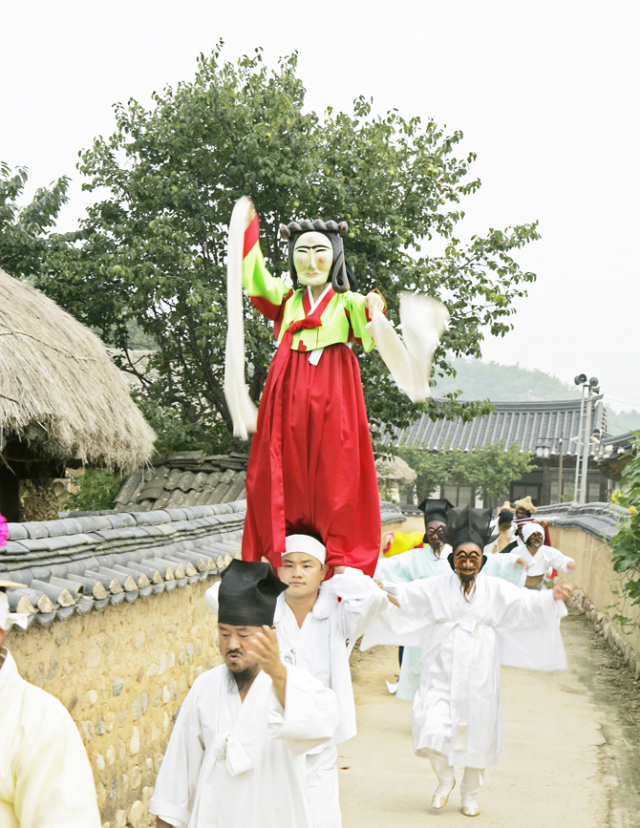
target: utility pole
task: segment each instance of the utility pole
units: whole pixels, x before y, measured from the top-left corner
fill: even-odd
[[[582,439],[584,411],[585,389],[585,384],[587,381],[586,373],[575,376],[574,383],[582,386],[582,392],[580,412],[578,436],[576,448],[576,460],[575,477],[573,498],[575,502],[579,502],[580,465],[582,452]]]
[[[589,379],[588,390],[588,396],[586,416],[586,424],[583,453],[581,490],[579,503],[586,504],[588,495],[588,466],[591,444],[591,437],[592,411],[593,405],[592,401],[593,393],[599,391],[599,381],[595,376]]]
[[[558,496],[558,502],[562,502],[563,488],[563,456],[564,434],[562,433],[558,439],[559,451],[559,473]]]

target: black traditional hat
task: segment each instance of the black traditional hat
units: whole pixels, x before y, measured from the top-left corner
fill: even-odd
[[[510,510],[505,509],[500,511],[498,517],[498,525],[500,526],[509,524],[513,522],[514,518],[514,512]]]
[[[222,572],[219,596],[218,623],[238,626],[272,626],[278,596],[289,587],[279,580],[268,563],[245,561],[233,559],[230,565]]]
[[[446,499],[426,499],[417,507],[424,512],[425,526],[430,522],[437,521],[447,523],[449,511],[455,507]]]
[[[448,520],[446,533],[448,542],[452,545],[453,552],[447,557],[453,569],[453,554],[458,547],[466,543],[473,543],[482,550],[489,543],[491,536],[491,509],[478,509],[467,507],[451,509],[448,514]],[[483,567],[487,557],[484,556]]]

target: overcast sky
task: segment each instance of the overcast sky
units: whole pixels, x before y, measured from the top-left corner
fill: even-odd
[[[29,167],[31,187],[46,185],[64,173],[75,179],[70,201],[62,220],[62,229],[71,229],[86,203],[75,167],[78,151],[89,146],[94,136],[114,131],[113,103],[134,97],[148,104],[151,91],[193,78],[198,52],[209,53],[219,39],[225,40],[224,58],[233,60],[262,46],[268,66],[297,49],[300,75],[308,91],[307,106],[320,111],[329,106],[348,110],[355,96],[373,97],[376,113],[395,107],[406,117],[417,115],[465,132],[464,148],[478,153],[474,172],[484,182],[480,192],[468,200],[464,235],[538,219],[543,239],[518,254],[520,265],[539,274],[528,299],[517,304],[516,330],[503,339],[488,338],[483,348],[484,359],[541,369],[569,382],[580,371],[599,377],[608,402],[616,409],[640,408],[640,291],[636,240],[640,223],[639,104],[640,3],[636,0],[538,0],[526,3],[515,0],[407,0],[330,3],[236,2],[213,0],[111,0],[107,3],[83,0],[0,0],[0,89],[2,105],[0,160]]]

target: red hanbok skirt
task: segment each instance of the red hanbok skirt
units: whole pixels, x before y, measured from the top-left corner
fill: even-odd
[[[381,540],[380,507],[376,472],[357,358],[345,344],[336,344],[325,348],[316,367],[309,363],[309,352],[292,350],[280,383],[274,385],[272,363],[259,408],[257,429],[253,437],[247,473],[247,512],[242,545],[242,559],[258,561],[264,556],[276,567],[281,566],[285,535],[314,531],[327,547],[327,565],[356,567],[372,577],[378,559]],[[278,477],[280,456],[282,467],[284,518],[273,519],[280,513],[278,486],[271,482]],[[278,440],[282,454],[273,450]],[[281,406],[282,416],[274,412],[276,406]]]

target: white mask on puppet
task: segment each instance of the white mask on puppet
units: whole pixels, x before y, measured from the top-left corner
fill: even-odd
[[[27,615],[20,613],[10,613],[8,599],[6,595],[3,591],[0,591],[0,628],[6,632],[7,632],[11,629],[13,625],[19,626],[26,630],[27,624]]]
[[[333,250],[330,240],[321,232],[309,231],[300,235],[294,244],[293,258],[294,266],[299,282],[306,286],[316,287],[326,284],[329,279],[333,262]]]

